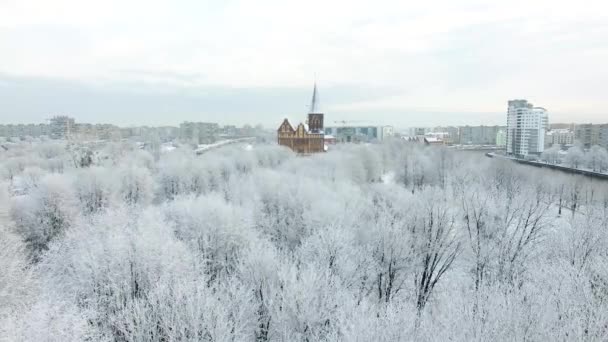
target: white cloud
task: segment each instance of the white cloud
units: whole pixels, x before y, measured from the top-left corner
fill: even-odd
[[[608,111],[608,105],[596,87],[608,81],[604,63],[608,53],[608,6],[602,1],[575,3],[560,0],[512,1],[332,1],[201,1],[137,0],[133,1],[27,0],[0,0],[0,73],[68,79],[91,82],[156,82],[181,87],[201,86],[258,87],[300,87],[310,85],[315,74],[324,85],[356,84],[368,87],[400,87],[402,95],[366,103],[343,103],[341,108],[423,107],[452,108],[459,110],[502,110],[507,99],[516,96],[533,97],[548,107],[553,104],[569,110],[583,109],[583,102]]]

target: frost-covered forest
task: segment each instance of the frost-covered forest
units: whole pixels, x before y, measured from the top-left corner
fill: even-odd
[[[470,152],[457,152],[396,141],[377,145],[338,145],[328,153],[298,158],[290,150],[274,145],[228,146],[197,156],[190,149],[178,148],[168,153],[150,153],[123,142],[90,147],[48,141],[11,143],[0,150],[0,339],[11,341],[527,341],[605,340],[608,333],[608,182],[517,165]]]
[[[602,173],[608,171],[608,151],[603,147],[596,145],[585,151],[583,147],[579,144],[571,147],[567,151],[562,151],[560,145],[555,145],[545,150],[541,156],[541,160],[550,164],[562,164],[569,167],[577,169],[585,169]]]

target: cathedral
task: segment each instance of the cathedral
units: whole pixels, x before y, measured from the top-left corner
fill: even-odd
[[[317,89],[315,84],[313,91],[313,95],[310,110],[306,124],[300,123],[295,129],[287,118],[285,119],[278,129],[278,144],[289,147],[295,152],[299,154],[308,154],[324,152],[326,149],[324,141],[324,113],[317,113]]]

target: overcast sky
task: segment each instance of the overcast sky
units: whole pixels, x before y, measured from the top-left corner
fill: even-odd
[[[507,99],[524,98],[549,110],[551,122],[608,122],[608,6],[606,1],[516,0],[370,1],[204,0],[113,0],[95,1],[73,0],[0,0],[0,122],[40,122],[55,114],[71,115],[79,122],[106,122],[118,124],[176,125],[185,120],[278,125],[283,117],[304,118],[316,77],[326,121],[356,120],[401,127],[458,124],[505,124]]]

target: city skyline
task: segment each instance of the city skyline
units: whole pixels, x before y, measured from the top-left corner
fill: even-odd
[[[218,120],[214,121],[210,120],[204,120],[196,116],[189,120],[174,120],[164,124],[150,124],[139,122],[138,123],[122,124],[115,122],[100,120],[83,121],[76,115],[72,115],[64,113],[52,113],[46,116],[40,121],[17,120],[15,121],[0,121],[0,125],[31,125],[48,124],[51,119],[56,116],[67,116],[74,119],[77,124],[98,125],[111,125],[122,128],[151,127],[174,127],[178,128],[182,123],[191,122],[218,123],[221,126],[230,126],[243,127],[248,125],[254,127],[261,125],[263,129],[275,130],[276,122],[265,123],[252,121],[232,121]],[[338,127],[345,124],[351,122],[350,126],[390,126],[400,130],[406,131],[410,129],[421,128],[431,128],[453,127],[457,128],[462,127],[478,127],[482,126],[487,127],[502,126],[506,127],[507,123],[506,116],[508,111],[501,113],[491,114],[503,117],[503,122],[489,123],[468,122],[449,124],[441,121],[439,124],[427,125],[422,124],[418,125],[412,124],[408,126],[393,125],[390,123],[379,123],[373,120],[333,120],[329,121],[328,127]],[[601,121],[594,122],[584,121],[553,121],[550,117],[549,124],[551,130],[553,125],[561,126],[564,125],[585,125],[589,124],[596,125],[606,124],[608,119]],[[441,113],[445,115],[450,113]],[[286,116],[282,116],[282,120]],[[294,117],[298,114],[293,114]]]
[[[38,86],[35,81],[22,82],[16,77],[4,78],[0,72],[0,102],[4,104],[0,118],[2,124],[40,123],[54,115],[68,115],[81,122],[114,124],[122,127],[137,126],[175,126],[184,121],[217,122],[221,124],[261,124],[265,127],[273,126],[282,118],[306,113],[310,87],[254,90],[240,89],[217,89],[210,94],[191,89],[180,93],[172,93],[166,89],[154,88],[142,92],[124,89],[124,93],[104,90],[101,86],[80,84],[78,82],[45,80]],[[320,85],[321,107],[329,116],[330,122],[344,120],[360,120],[403,128],[424,126],[501,125],[506,123],[507,97],[493,112],[462,112],[429,108],[393,109],[370,114],[359,110],[340,109],[339,105],[354,89],[346,89],[336,86],[325,89]],[[583,113],[566,113],[558,108],[552,111],[552,122],[569,123],[592,123],[597,124],[606,122],[606,116],[595,116]],[[284,94],[282,103],[274,101],[277,92]],[[240,99],[240,103],[231,102],[232,95]],[[68,108],[81,108],[80,114]],[[10,113],[22,113],[17,116]],[[12,88],[11,84],[19,85]],[[235,92],[242,95],[235,96]]]
[[[0,122],[38,122],[53,114],[67,114],[86,122],[110,122],[122,126],[134,124],[164,125],[193,120],[228,123],[259,122],[268,127],[286,116],[305,114],[309,90],[316,78],[319,84],[322,110],[328,114],[328,121],[374,119],[379,124],[392,124],[396,127],[503,123],[507,99],[525,98],[545,105],[552,112],[552,122],[602,122],[608,111],[602,88],[608,79],[603,63],[608,53],[608,22],[604,3],[594,0],[576,8],[563,1],[503,1],[490,4],[475,0],[454,4],[445,0],[419,4],[388,1],[373,7],[357,2],[287,4],[276,1],[213,3],[187,0],[176,6],[170,1],[86,2],[60,0],[49,3],[29,0],[0,3],[0,41],[5,52],[0,55]]]

